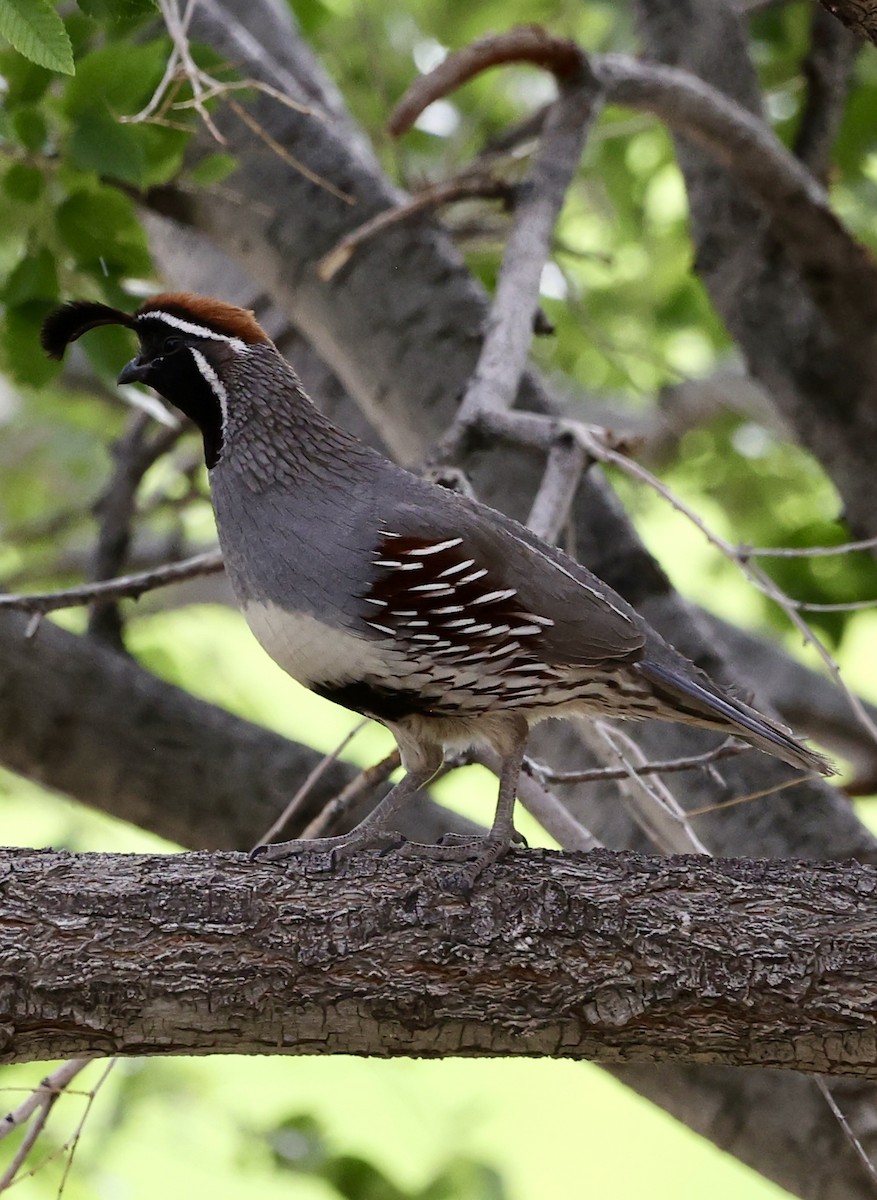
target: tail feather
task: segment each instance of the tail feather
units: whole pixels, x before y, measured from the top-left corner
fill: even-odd
[[[687,673],[678,672],[665,665],[646,661],[636,667],[650,682],[658,696],[667,700],[676,712],[685,711],[695,724],[735,734],[759,749],[780,758],[793,766],[827,776],[835,774],[836,769],[829,759],[805,746],[786,728],[735,698],[721,694]]]

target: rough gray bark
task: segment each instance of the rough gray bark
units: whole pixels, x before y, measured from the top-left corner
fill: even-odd
[[[872,0],[821,0],[826,10],[841,21],[859,37],[866,38],[877,44],[877,4]]]
[[[327,874],[312,864],[276,868],[228,855],[133,856],[7,851],[0,853],[5,916],[0,931],[0,1058],[11,1062],[89,1054],[200,1053],[343,1053],[393,1055],[538,1055],[652,1063],[668,1059],[877,1077],[877,924],[872,913],[877,874],[874,868],[610,854],[517,853],[467,898],[446,889],[441,865],[362,854]]]

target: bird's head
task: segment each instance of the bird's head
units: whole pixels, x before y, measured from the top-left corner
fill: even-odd
[[[225,381],[239,357],[250,354],[254,348],[272,343],[251,312],[215,299],[184,293],[162,293],[147,301],[133,314],[92,301],[72,301],[53,311],[44,322],[41,337],[42,347],[52,358],[61,359],[68,344],[99,325],[118,324],[134,330],[139,340],[139,353],[120,372],[118,383],[146,383],[198,425],[203,435],[208,468],[219,460],[228,413],[228,393]]]

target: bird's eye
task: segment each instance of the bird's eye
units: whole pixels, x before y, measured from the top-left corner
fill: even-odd
[[[166,355],[175,352],[184,346],[184,339],[178,335],[170,335],[163,340],[162,347],[162,353]]]

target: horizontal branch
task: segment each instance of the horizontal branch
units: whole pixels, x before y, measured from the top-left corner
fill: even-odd
[[[8,609],[35,614],[44,614],[64,608],[80,606],[98,600],[129,598],[137,599],[147,591],[193,578],[222,571],[224,566],[220,550],[210,550],[178,562],[169,563],[144,571],[88,583],[71,588],[38,593],[18,594],[0,593],[0,609]]]
[[[622,1062],[676,1061],[760,1066],[877,1077],[877,923],[874,919],[875,869],[848,864],[666,858],[600,851],[585,855],[518,851],[465,898],[442,882],[442,866],[411,857],[359,855],[330,872],[315,859],[286,866],[255,865],[238,855],[123,856],[16,850],[0,853],[5,915],[0,930],[0,1059],[7,1062],[93,1054],[230,1053],[555,1056]]]

